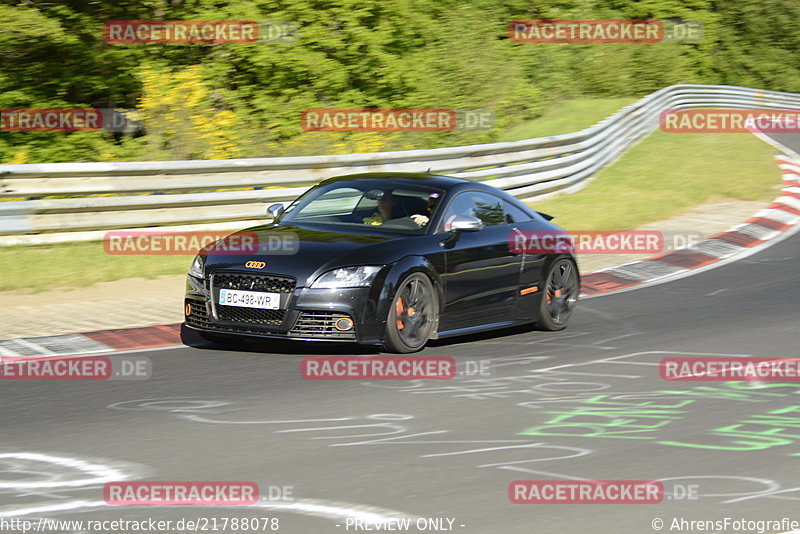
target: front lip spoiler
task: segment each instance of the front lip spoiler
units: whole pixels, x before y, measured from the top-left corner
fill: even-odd
[[[194,331],[248,338],[258,338],[273,339],[289,341],[319,342],[330,343],[346,343],[366,345],[380,345],[380,343],[366,343],[360,342],[355,339],[319,338],[310,338],[289,336],[285,334],[271,333],[247,333],[237,332],[207,328],[198,328],[189,324],[184,321],[183,326]]]

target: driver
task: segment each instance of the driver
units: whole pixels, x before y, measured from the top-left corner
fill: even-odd
[[[392,219],[402,218],[402,216],[398,217],[393,216],[398,206],[398,198],[394,196],[391,190],[384,190],[378,201],[378,211],[372,215],[363,219],[364,224],[376,225],[380,225]],[[429,222],[429,217],[424,214],[414,214],[409,217],[418,227],[422,227]]]

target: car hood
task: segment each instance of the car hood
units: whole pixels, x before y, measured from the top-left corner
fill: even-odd
[[[290,225],[265,225],[236,232],[224,240],[207,255],[206,270],[207,275],[219,270],[233,270],[249,272],[288,275],[296,278],[298,287],[307,286],[322,272],[341,266],[360,264],[380,264],[389,263],[395,259],[390,251],[393,247],[384,246],[403,236],[380,234],[360,234],[335,232]],[[254,252],[241,254],[241,247],[236,247],[243,243],[257,243],[257,247],[244,246]],[[257,264],[245,265],[249,262],[264,262],[264,266]]]

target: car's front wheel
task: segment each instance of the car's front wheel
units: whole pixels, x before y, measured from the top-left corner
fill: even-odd
[[[421,273],[411,273],[398,287],[388,314],[384,347],[388,352],[403,353],[409,353],[421,350],[429,339],[435,326],[438,313],[438,295],[429,277]]]
[[[568,322],[577,303],[579,292],[579,286],[577,266],[571,259],[561,258],[553,263],[547,271],[545,278],[544,289],[540,303],[539,318],[535,325],[539,330],[558,331],[567,327]]]

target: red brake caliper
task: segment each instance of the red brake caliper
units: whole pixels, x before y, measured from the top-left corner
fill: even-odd
[[[556,289],[553,296],[556,298],[560,297],[562,293],[560,289]],[[546,299],[549,305],[552,301],[551,297],[549,293],[546,293]]]
[[[401,319],[404,309],[402,298],[403,297],[399,297],[396,304],[396,313],[397,317],[396,324],[398,330],[401,330],[405,327]]]

